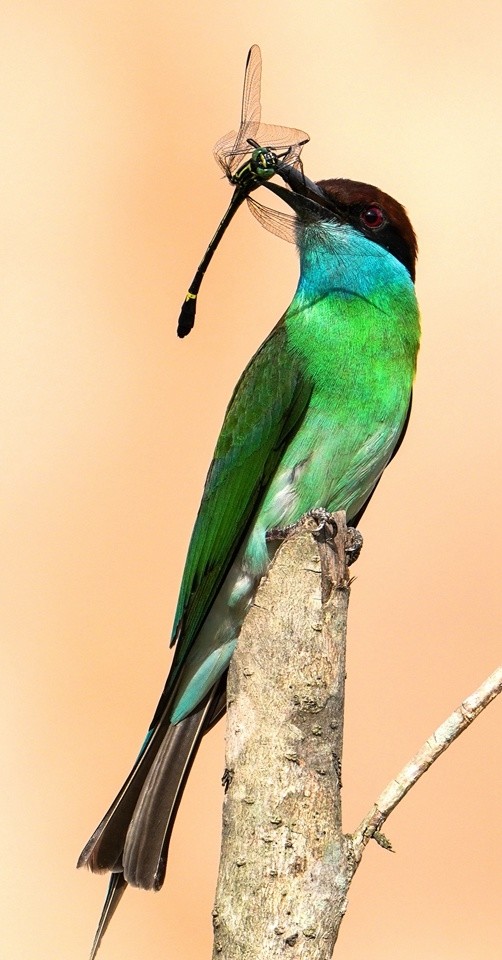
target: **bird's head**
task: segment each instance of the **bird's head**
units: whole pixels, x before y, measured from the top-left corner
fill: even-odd
[[[404,207],[396,200],[377,187],[362,182],[345,179],[328,179],[315,183],[294,167],[284,167],[281,174],[291,190],[270,182],[265,185],[293,208],[301,224],[329,221],[349,226],[390,253],[404,265],[413,281],[415,280],[415,269],[417,254],[417,243],[414,231]]]

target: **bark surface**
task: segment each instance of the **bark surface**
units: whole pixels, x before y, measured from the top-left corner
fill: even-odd
[[[422,775],[502,690],[502,667],[498,667],[438,728],[382,793],[353,834],[341,834],[341,768],[343,736],[346,630],[350,583],[345,559],[356,559],[362,542],[357,530],[347,530],[343,513],[305,521],[287,535],[245,621],[229,671],[226,764],[227,791],[224,802],[221,858],[214,911],[214,960],[330,960],[346,908],[349,886],[370,838],[388,850],[392,847],[380,829],[390,814]]]
[[[228,717],[226,759],[228,790],[224,801],[222,855],[213,918],[215,936],[213,957],[226,960],[250,960],[281,957],[326,960],[331,957],[339,926],[346,908],[346,894],[353,871],[352,843],[342,835],[340,791],[343,729],[346,627],[349,586],[345,555],[347,533],[343,515],[336,515],[337,534],[331,542],[329,522],[320,529],[317,547],[311,532],[296,533],[282,545],[247,617],[230,668],[228,684]]]

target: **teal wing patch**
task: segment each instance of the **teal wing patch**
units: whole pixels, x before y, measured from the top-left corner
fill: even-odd
[[[228,408],[205,484],[203,495],[190,543],[176,612],[172,643],[178,643],[169,681],[173,682],[197,634],[240,547],[290,437],[296,432],[308,405],[312,388],[287,344],[285,326],[279,323],[253,357],[236,386]]]

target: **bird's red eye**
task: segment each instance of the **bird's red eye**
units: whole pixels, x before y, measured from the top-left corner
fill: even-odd
[[[383,225],[386,219],[382,209],[374,204],[363,209],[360,215],[360,219],[365,226],[371,229],[375,229]]]

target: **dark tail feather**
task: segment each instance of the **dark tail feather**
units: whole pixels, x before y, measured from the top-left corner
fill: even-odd
[[[103,937],[114,914],[120,900],[128,884],[122,873],[112,874],[109,885],[105,901],[94,939],[90,956],[90,960],[95,960],[96,955]]]
[[[157,752],[132,816],[124,845],[123,864],[124,874],[130,884],[146,889],[159,890],[164,882],[168,848],[176,814],[186,782],[202,736],[209,728],[219,692],[215,688],[198,709],[176,725],[169,728]]]
[[[160,889],[164,879],[169,843],[176,814],[190,770],[202,737],[225,712],[226,673],[195,711],[175,725],[169,724],[170,703],[166,708],[118,795],[79,857],[78,867],[86,865],[94,872],[112,871],[112,876],[90,956],[94,960],[101,941],[121,897],[128,883],[147,889]]]
[[[109,871],[120,872],[122,868],[122,855],[127,831],[142,789],[160,747],[170,727],[167,709],[141,752],[120,791],[102,820],[90,838],[79,857],[77,867],[88,866],[92,872],[101,873]]]

